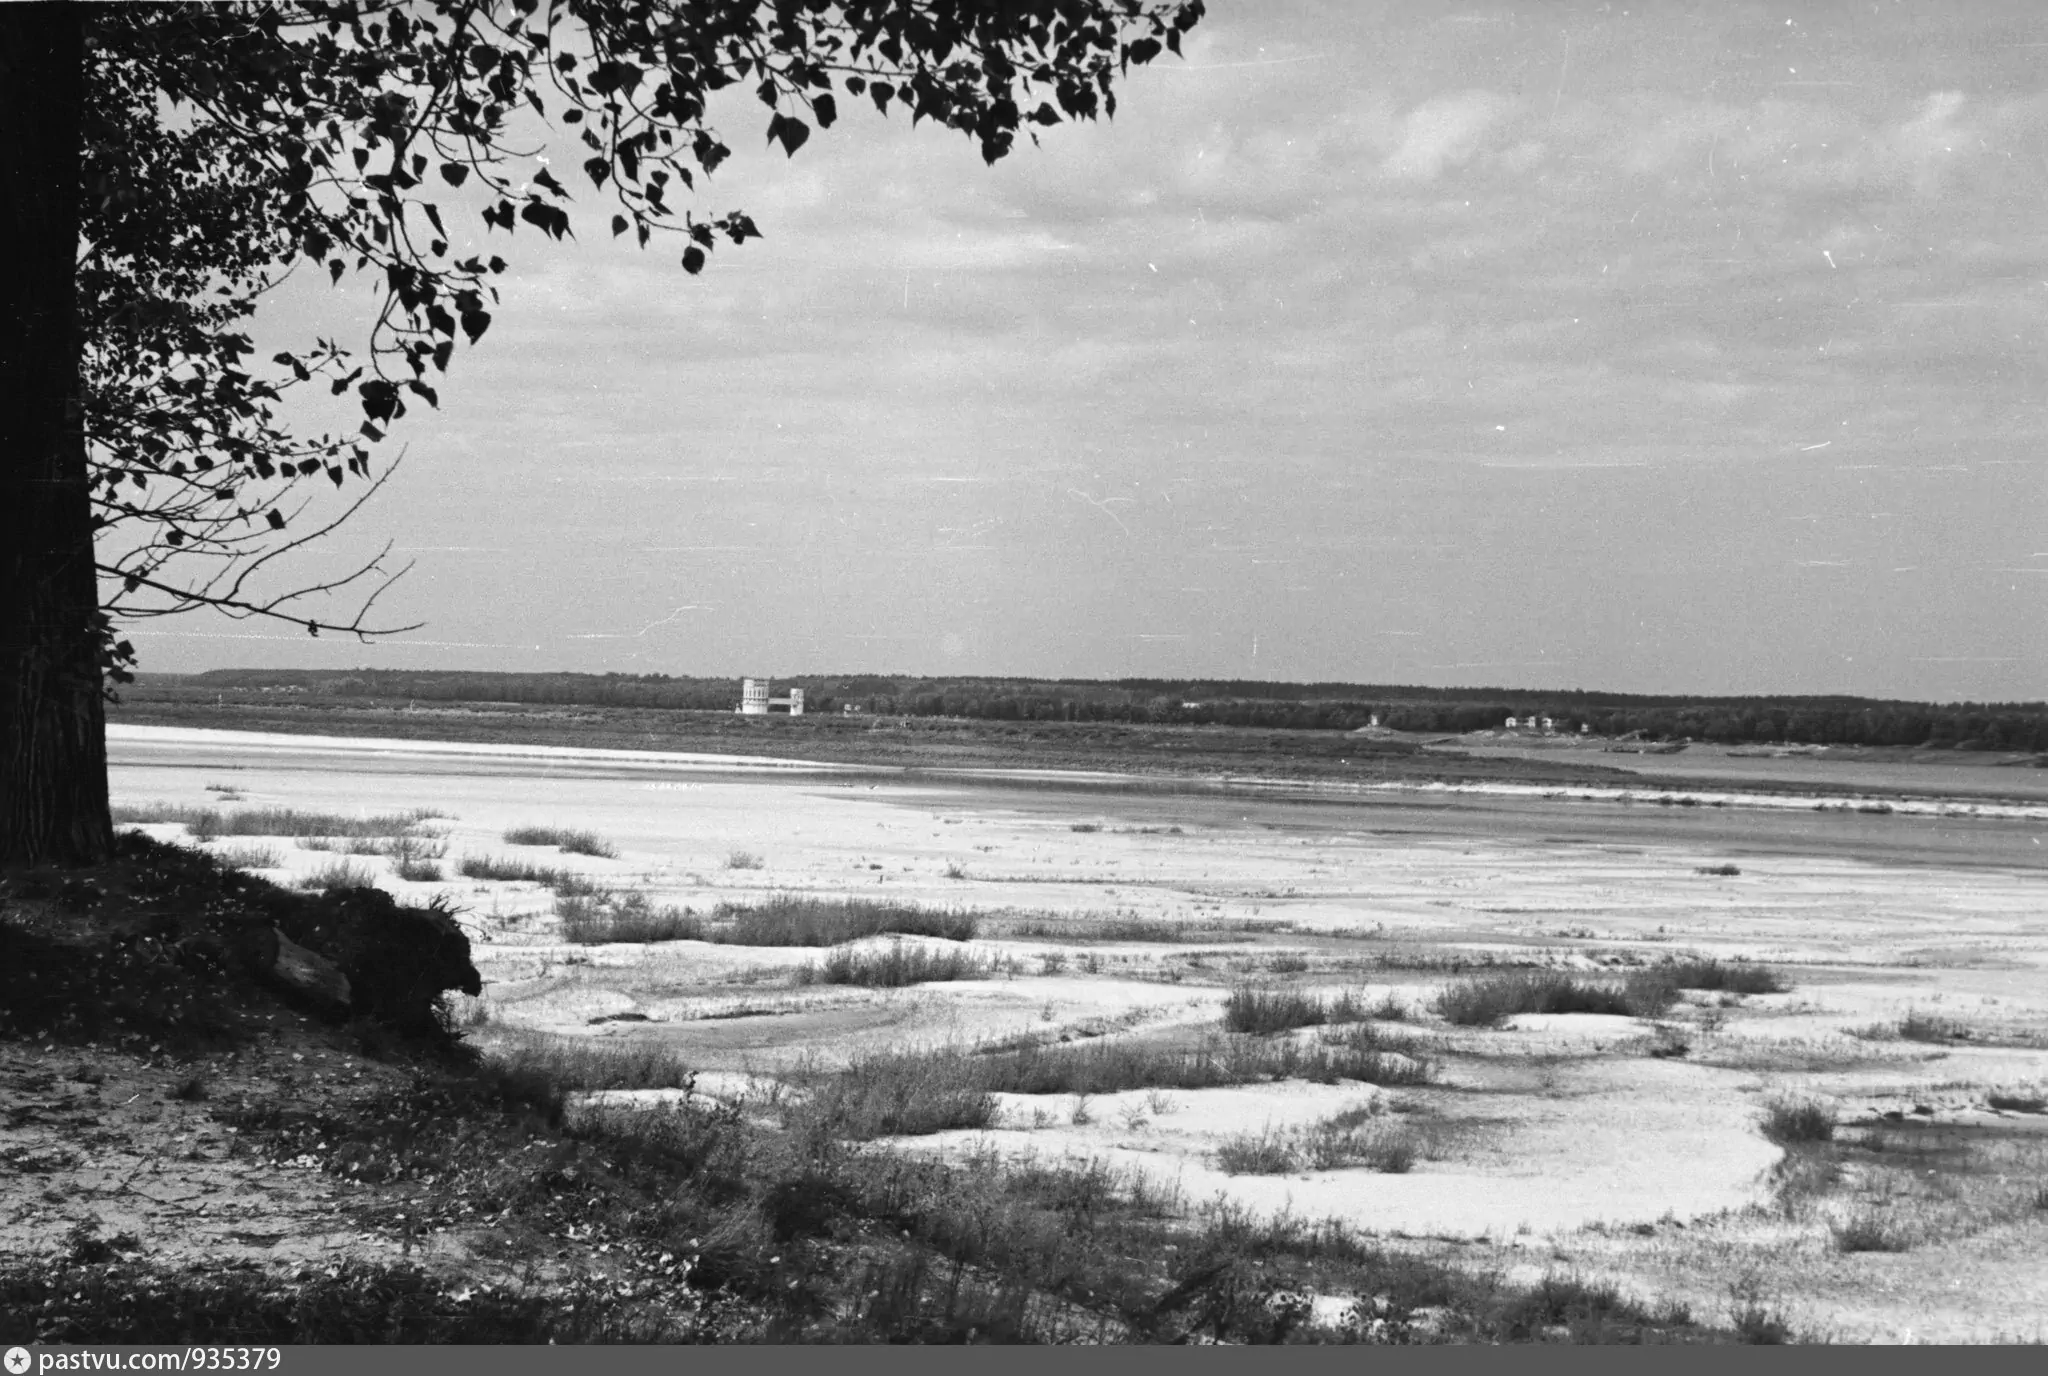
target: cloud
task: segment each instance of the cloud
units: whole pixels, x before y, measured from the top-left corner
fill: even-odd
[[[1500,124],[1513,105],[1504,98],[1487,91],[1470,91],[1426,101],[1414,109],[1401,121],[1399,145],[1386,159],[1381,168],[1390,177],[1424,182],[1436,180],[1446,169],[1464,165],[1474,157],[1488,133]]]

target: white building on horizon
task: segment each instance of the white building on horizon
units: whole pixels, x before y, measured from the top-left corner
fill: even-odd
[[[742,678],[742,699],[734,711],[742,715],[769,715],[772,708],[783,707],[791,716],[804,714],[804,690],[792,687],[784,697],[771,697],[771,679]]]

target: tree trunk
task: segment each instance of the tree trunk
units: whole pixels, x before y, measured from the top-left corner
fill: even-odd
[[[83,427],[76,275],[79,228],[84,16],[80,4],[0,4],[0,864],[89,864],[111,851],[97,592]]]

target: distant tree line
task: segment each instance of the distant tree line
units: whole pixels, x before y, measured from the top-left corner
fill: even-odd
[[[876,716],[1055,722],[1210,725],[1275,729],[1352,730],[1373,723],[1396,730],[1448,734],[1501,727],[1509,717],[1551,717],[1557,731],[1661,740],[1688,739],[1728,744],[1759,743],[1914,746],[1994,751],[2048,751],[2048,703],[1912,703],[1847,697],[1717,698],[1374,685],[1132,679],[1110,681],[829,675],[776,679],[777,688],[802,687],[809,713],[837,714],[845,707]],[[315,692],[334,696],[425,701],[731,711],[740,690],[736,679],[611,674],[357,670],[216,670],[185,680],[215,689]]]

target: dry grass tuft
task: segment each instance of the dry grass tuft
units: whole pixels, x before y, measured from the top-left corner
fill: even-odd
[[[1520,1013],[1555,1014],[1586,1013],[1655,1018],[1676,1002],[1677,987],[1656,969],[1634,972],[1618,984],[1608,980],[1584,979],[1556,971],[1519,971],[1472,977],[1450,984],[1437,997],[1433,1008],[1448,1021],[1459,1026],[1492,1026]]]
[[[644,893],[632,892],[623,895],[607,892],[595,895],[560,894],[555,901],[555,912],[561,921],[564,940],[579,944],[645,943],[703,939],[703,921],[693,913],[670,906],[654,907]]]
[[[541,826],[521,826],[505,830],[502,839],[507,845],[552,846],[566,853],[579,854],[600,858],[616,858],[617,850],[612,844],[590,831]]]
[[[266,845],[240,845],[223,847],[210,852],[213,859],[223,867],[244,870],[254,870],[279,868],[283,866],[283,855],[277,847]]]
[[[332,837],[356,838],[401,836],[413,832],[422,822],[446,815],[426,808],[399,813],[355,817],[274,807],[222,810],[158,804],[113,807],[113,820],[118,824],[175,823],[185,825],[196,839],[208,840],[224,836]]]
[[[707,939],[731,945],[834,947],[864,938],[885,935],[921,936],[956,941],[972,940],[978,930],[979,920],[972,912],[930,909],[915,905],[849,898],[829,899],[782,893],[753,904],[720,903],[715,910]]]
[[[1388,995],[1372,1005],[1347,990],[1327,1002],[1296,989],[1276,989],[1242,986],[1232,990],[1224,1003],[1223,1022],[1227,1031],[1248,1034],[1273,1034],[1303,1027],[1374,1020],[1399,1020],[1406,1011]]]
[[[337,859],[293,880],[293,887],[305,891],[329,892],[341,889],[375,887],[375,873],[344,859]]]
[[[1663,963],[1653,967],[1650,973],[1665,979],[1678,988],[1745,994],[1768,994],[1784,992],[1791,986],[1779,972],[1769,967],[1746,961],[1723,962],[1712,958],[1694,958]]]
[[[1767,1139],[1781,1146],[1827,1142],[1833,1139],[1837,1123],[1833,1110],[1819,1101],[1786,1099],[1774,1101],[1766,1106],[1759,1121],[1760,1130]]]
[[[882,949],[843,948],[832,952],[822,963],[801,966],[794,976],[799,985],[817,984],[896,988],[924,983],[979,979],[991,974],[991,963],[956,949],[938,950],[898,939]]]
[[[1879,1253],[1895,1253],[1910,1250],[1911,1242],[1904,1232],[1879,1213],[1865,1210],[1854,1214],[1847,1219],[1832,1224],[1830,1230],[1836,1250],[1846,1253],[1872,1252]]]
[[[1385,1120],[1371,1104],[1343,1112],[1306,1128],[1287,1133],[1268,1127],[1258,1132],[1236,1133],[1224,1139],[1212,1154],[1217,1167],[1228,1174],[1282,1175],[1315,1170],[1335,1170],[1361,1166],[1380,1173],[1401,1174],[1409,1172],[1424,1149],[1419,1133],[1409,1125]]]

